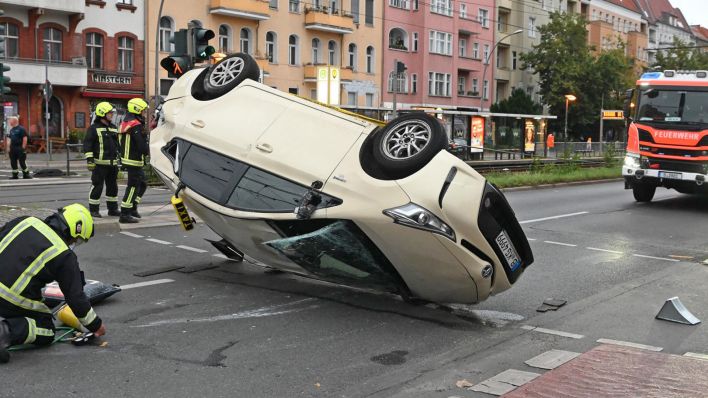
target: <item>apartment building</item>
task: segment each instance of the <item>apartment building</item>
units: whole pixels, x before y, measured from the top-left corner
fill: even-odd
[[[675,37],[685,44],[694,45],[695,41],[691,28],[685,19],[680,9],[673,7],[668,0],[636,0],[648,22],[648,60],[649,64],[655,63],[657,51],[661,51],[661,48],[673,47]]]
[[[360,107],[379,107],[381,99],[380,79],[382,62],[381,41],[383,26],[383,8],[373,0],[266,0],[204,0],[185,2],[165,2],[162,16],[158,18],[159,0],[148,0],[147,20],[148,42],[146,58],[149,66],[147,89],[151,98],[155,92],[155,35],[159,33],[159,59],[168,56],[172,49],[169,39],[176,30],[185,28],[192,22],[215,32],[214,46],[222,53],[244,52],[254,56],[263,72],[265,84],[284,91],[315,99],[317,95],[317,67],[328,65],[340,67],[341,92],[340,103]],[[159,68],[157,73],[158,95],[165,96],[174,80],[167,77],[167,72]]]
[[[708,51],[708,28],[704,27],[700,25],[691,25],[691,29],[694,36],[695,40],[697,46],[701,46],[700,51],[704,53]]]
[[[31,136],[45,136],[45,115],[49,114],[49,135],[66,138],[71,130],[88,128],[93,102],[108,100],[119,106],[130,98],[144,95],[144,69],[142,61],[143,33],[142,0],[111,2],[92,0],[3,0],[2,5],[4,15],[0,19],[5,28],[5,64],[12,69],[5,74],[11,78],[10,86],[12,92],[4,98],[5,116],[18,115]],[[41,92],[46,79],[51,83],[53,93],[47,112]]]

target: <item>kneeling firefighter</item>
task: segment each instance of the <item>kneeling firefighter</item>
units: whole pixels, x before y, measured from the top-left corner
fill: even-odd
[[[125,223],[136,223],[141,217],[137,210],[140,201],[146,190],[147,186],[144,171],[145,160],[149,155],[149,148],[147,140],[144,117],[149,105],[142,98],[132,98],[127,105],[128,113],[121,124],[119,131],[119,140],[121,147],[121,160],[122,168],[127,171],[127,185],[121,205],[121,214],[118,222]]]
[[[73,249],[75,245],[87,241],[93,236],[94,226],[90,213],[83,205],[73,204],[63,208],[43,221],[37,218],[23,216],[10,221],[0,229],[0,363],[9,362],[8,346],[21,344],[48,345],[53,342],[55,328],[51,311],[42,301],[42,288],[48,283],[57,281],[68,305],[83,326],[98,336],[105,334],[105,328],[101,320],[94,311],[83,289],[85,282]]]

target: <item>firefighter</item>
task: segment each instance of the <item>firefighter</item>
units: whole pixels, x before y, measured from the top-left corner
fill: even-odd
[[[24,216],[12,220],[0,228],[0,363],[6,363],[9,359],[8,346],[28,343],[43,347],[53,342],[55,328],[51,311],[42,301],[42,288],[48,283],[57,281],[68,305],[84,327],[98,336],[105,334],[105,327],[92,308],[83,288],[85,282],[73,249],[75,245],[87,241],[93,236],[94,226],[90,213],[83,205],[73,204],[63,208],[43,221],[37,218]]]
[[[132,98],[127,105],[128,113],[120,126],[118,138],[122,149],[120,153],[122,168],[127,171],[127,185],[121,205],[120,223],[136,223],[141,217],[137,209],[143,195],[147,187],[143,167],[146,159],[149,155],[149,149],[147,141],[144,116],[148,108],[147,102],[140,98]]]
[[[26,149],[28,141],[28,136],[26,131],[23,126],[19,125],[19,120],[17,116],[12,116],[8,118],[9,125],[11,128],[7,137],[7,142],[5,147],[7,148],[11,161],[12,175],[11,179],[18,179],[18,160],[22,171],[24,179],[32,179],[26,164]]]
[[[89,196],[89,208],[92,217],[101,218],[99,210],[104,182],[106,186],[106,202],[109,216],[120,216],[117,199],[118,191],[117,179],[119,160],[119,146],[117,135],[117,130],[112,122],[115,112],[114,106],[107,102],[101,102],[96,106],[94,121],[87,131],[83,146],[87,163],[88,170],[92,172],[91,181],[92,185]]]

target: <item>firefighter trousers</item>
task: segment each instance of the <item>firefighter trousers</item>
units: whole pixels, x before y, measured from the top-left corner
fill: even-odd
[[[117,180],[118,170],[118,166],[102,165],[96,165],[96,166],[92,173],[91,180],[92,185],[89,196],[89,204],[91,209],[98,209],[103,188],[104,182],[106,187],[106,198],[107,208],[110,210],[118,210],[118,204],[117,200],[118,190]]]
[[[15,177],[19,174],[18,167],[18,161],[23,174],[27,174],[29,171],[26,164],[26,155],[25,151],[20,148],[11,148],[9,152],[10,159],[11,165],[12,173]]]
[[[121,205],[121,208],[128,209],[134,208],[134,204],[139,204],[146,190],[147,186],[145,175],[143,169],[140,167],[125,166],[128,175],[126,188]]]
[[[43,346],[51,344],[54,340],[55,328],[52,315],[48,314],[25,310],[0,299],[0,321],[3,317],[10,329],[10,345],[29,344]]]

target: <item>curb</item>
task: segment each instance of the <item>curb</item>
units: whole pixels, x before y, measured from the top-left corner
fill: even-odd
[[[65,179],[46,181],[42,181],[38,179],[34,179],[30,181],[35,181],[37,182],[23,183],[6,183],[0,184],[0,188],[14,188],[31,187],[44,186],[63,185],[86,184],[92,181],[89,179]]]
[[[610,178],[612,179],[589,180],[581,181],[561,182],[563,183],[546,184],[534,186],[524,186],[516,187],[502,188],[501,191],[505,192],[524,191],[540,189],[546,189],[551,188],[572,186],[585,185],[590,185],[613,182],[624,181],[624,178]]]
[[[94,223],[94,229],[95,233],[115,233],[120,232],[120,226],[117,220],[105,221],[99,221]]]

